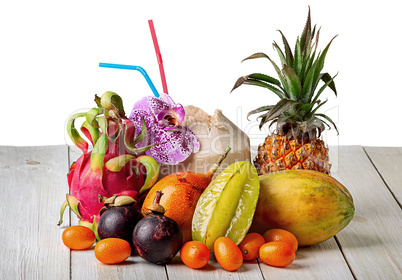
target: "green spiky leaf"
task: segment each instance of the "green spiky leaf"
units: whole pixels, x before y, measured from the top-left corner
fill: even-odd
[[[286,97],[285,93],[283,92],[279,89],[273,86],[268,84],[261,81],[253,80],[250,79],[250,80],[245,81],[244,84],[252,85],[257,86],[263,87],[268,89],[275,93],[281,99]]]
[[[281,85],[280,81],[274,78],[264,74],[258,73],[254,73],[249,75],[248,74],[248,78],[252,79],[259,80],[269,83],[279,86],[281,86]]]
[[[327,100],[323,102],[318,104],[310,113],[306,115],[306,119],[308,120],[313,118],[317,110],[327,102],[329,100]]]
[[[255,53],[242,61],[258,58],[265,58],[270,61],[278,75],[278,80],[263,74],[254,74],[240,78],[236,83],[234,89],[243,84],[249,84],[268,88],[283,99],[273,106],[261,106],[248,114],[247,119],[251,114],[269,111],[257,117],[260,119],[260,129],[266,123],[270,122],[270,126],[276,123],[279,129],[283,124],[290,124],[290,129],[294,132],[306,131],[306,127],[299,128],[300,123],[306,123],[310,130],[307,133],[315,135],[316,131],[320,132],[325,129],[325,125],[329,125],[336,126],[333,122],[328,120],[326,116],[316,117],[316,112],[326,101],[321,103],[318,99],[323,91],[329,86],[337,96],[334,80],[336,75],[332,77],[327,73],[321,73],[328,50],[336,35],[331,40],[322,52],[318,52],[317,48],[320,35],[320,30],[315,24],[312,29],[310,11],[310,6],[307,18],[302,34],[297,39],[293,53],[286,38],[279,29],[285,49],[281,49],[274,40],[273,47],[277,52],[281,62],[281,70],[269,56],[263,53]],[[325,83],[318,90],[318,85],[321,80]],[[286,131],[288,131],[288,125],[286,125]]]
[[[303,86],[301,95],[302,97],[302,102],[305,103],[310,103],[313,95],[314,89],[313,91],[314,78],[317,66],[317,65],[316,61],[311,67],[308,72],[305,80]]]
[[[280,82],[277,80],[269,76],[263,74],[255,73],[250,75],[241,77],[237,80],[234,86],[231,91],[231,92],[243,84],[253,85],[263,87],[268,89],[275,93],[280,98],[282,98],[287,97],[286,96],[282,89],[271,85],[266,82],[269,82],[280,86]]]
[[[271,58],[264,53],[256,53],[244,59],[242,62],[246,60],[258,58],[265,58],[269,60],[273,66],[284,88],[285,97],[290,98],[289,90],[285,79],[281,73],[281,71],[274,61],[270,59]]]
[[[301,93],[301,86],[300,81],[298,76],[295,72],[290,66],[284,65],[282,72],[288,85],[290,94],[290,98],[293,100],[298,100]]]
[[[259,58],[266,58],[270,60],[271,60],[265,53],[261,53],[261,52],[259,53],[255,53],[242,60],[241,62],[243,62],[247,60]]]
[[[333,82],[333,79],[339,74],[336,74],[333,78],[329,79],[319,90],[316,94],[314,98],[314,101],[316,101],[326,87],[331,85],[332,83],[334,87],[335,86]],[[336,91],[335,89],[335,93],[336,95]]]
[[[252,114],[261,113],[259,112],[269,111],[273,106],[274,105],[269,105],[267,106],[262,106],[249,112],[247,115],[247,119],[249,119],[249,118]]]
[[[308,54],[308,50],[312,37],[311,28],[311,24],[310,7],[309,7],[307,20],[303,31],[300,39],[300,43],[301,49],[303,56],[307,56]]]
[[[310,65],[311,59],[311,54],[308,54],[307,58],[303,59],[302,64],[302,68],[301,68],[299,77],[302,85],[303,85],[306,77],[306,74],[309,70],[309,65],[311,68],[311,63]]]
[[[311,123],[316,122],[322,122],[320,123],[324,124],[330,129],[331,127],[327,122],[322,119],[315,116],[313,120],[312,119]],[[324,128],[323,131],[325,128],[324,126]]]
[[[284,54],[276,42],[274,40],[273,46],[277,51],[278,55],[280,58],[282,65],[285,64],[287,64],[288,63]]]
[[[303,62],[302,61],[302,53],[299,38],[298,38],[296,42],[295,48],[294,61],[293,68],[295,73],[299,76],[301,71]]]
[[[337,132],[338,136],[339,134],[339,133],[338,129],[336,125],[331,118],[324,114],[319,113],[315,115],[318,117],[320,117],[325,119],[331,123],[334,127]],[[330,126],[329,127],[330,129]]]
[[[319,104],[320,102],[320,100],[316,100],[316,101],[310,103],[304,104],[301,106],[300,105],[299,111],[300,111],[302,116],[305,116],[312,111],[313,107],[315,104]]]
[[[314,45],[315,46],[315,50],[313,51],[316,51],[317,50],[319,38],[321,27],[318,29],[315,39],[316,37]]]
[[[232,92],[243,84],[245,84],[243,83],[247,80],[247,76],[243,76],[239,78],[238,78],[233,87],[231,91]]]
[[[260,128],[266,123],[269,121],[273,120],[276,118],[277,118],[284,112],[293,106],[300,103],[300,102],[288,99],[282,99],[267,112],[266,117],[261,120],[260,124]]]
[[[285,50],[287,65],[291,66],[292,65],[294,60],[292,52],[289,44],[287,40],[283,34],[280,30],[278,30],[280,33],[282,37],[283,42]]]
[[[330,81],[329,85],[328,83],[329,88],[331,88],[337,97],[337,93],[336,89],[335,84],[333,81],[333,80],[337,75],[337,74],[333,77],[331,77],[328,73],[324,73],[320,76],[321,78],[321,80],[325,83],[329,82]]]
[[[270,129],[271,128],[273,124],[278,123],[278,119],[276,119],[272,121],[271,122],[268,128]],[[263,126],[260,126],[260,130],[261,128]]]
[[[316,118],[314,118],[310,123],[309,121],[307,128],[306,127],[306,132],[314,132],[315,129],[318,129],[318,136],[320,136],[321,132],[325,130],[325,127],[322,121]],[[310,138],[314,136],[312,135],[310,135]]]
[[[321,70],[323,69],[325,58],[329,48],[332,42],[337,36],[336,34],[331,40],[323,51],[321,55],[318,57],[317,58],[317,68],[314,75],[313,86],[313,91],[315,90],[317,86],[320,79]]]

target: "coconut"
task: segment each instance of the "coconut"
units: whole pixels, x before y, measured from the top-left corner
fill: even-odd
[[[250,141],[247,135],[224,115],[220,109],[216,109],[212,117],[200,108],[191,105],[184,106],[185,112],[185,117],[182,126],[185,126],[192,130],[198,138],[200,143],[200,150],[196,153],[192,153],[186,160],[175,165],[160,164],[160,179],[171,173],[182,171],[189,171],[202,173],[210,169],[228,145],[232,149],[215,174],[219,174],[224,169],[231,164],[237,161],[250,161],[251,157],[250,152]]]

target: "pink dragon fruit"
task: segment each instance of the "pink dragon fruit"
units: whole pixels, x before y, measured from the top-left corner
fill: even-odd
[[[70,190],[70,194],[66,194],[66,199],[61,208],[59,225],[61,225],[64,211],[67,206],[80,218],[79,224],[90,227],[96,232],[96,226],[99,219],[99,212],[103,205],[98,198],[99,194],[106,197],[125,195],[137,199],[156,182],[159,175],[159,165],[152,157],[145,155],[137,157],[138,153],[143,153],[157,144],[139,148],[135,146],[145,137],[147,130],[144,119],[140,133],[136,136],[135,128],[133,122],[126,118],[121,98],[115,93],[108,91],[103,94],[101,98],[95,95],[95,101],[98,106],[85,113],[73,114],[67,124],[67,131],[74,144],[82,150],[83,154],[77,161],[73,163],[67,176]],[[93,146],[92,152],[88,152],[89,143],[79,134],[74,125],[74,120],[80,117],[86,118],[81,127],[81,131],[89,140]]]

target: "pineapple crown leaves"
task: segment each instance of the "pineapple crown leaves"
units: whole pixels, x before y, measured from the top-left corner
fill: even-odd
[[[325,128],[324,124],[331,128],[331,124],[338,131],[333,121],[327,116],[323,114],[315,114],[318,108],[326,102],[322,102],[318,99],[323,91],[328,87],[337,95],[334,79],[337,75],[332,76],[327,73],[322,73],[326,56],[332,41],[338,36],[334,36],[322,52],[317,53],[317,48],[320,31],[316,29],[316,24],[313,28],[311,24],[310,8],[309,8],[307,20],[301,36],[297,38],[293,52],[284,34],[279,29],[284,47],[283,51],[274,40],[273,47],[277,52],[281,62],[282,69],[265,53],[256,53],[246,58],[242,61],[259,58],[264,58],[269,60],[274,68],[279,79],[260,73],[255,73],[245,76],[240,77],[236,82],[231,92],[244,84],[253,85],[266,88],[275,93],[281,99],[278,103],[274,105],[263,106],[251,111],[247,116],[258,113],[265,112],[256,119],[261,119],[260,124],[260,129],[266,122],[271,122],[270,126],[274,123],[280,124],[284,122],[290,124],[292,128],[301,122],[308,123],[312,125],[303,126],[303,130],[318,130],[319,135]],[[324,84],[317,90],[318,85],[321,80]]]

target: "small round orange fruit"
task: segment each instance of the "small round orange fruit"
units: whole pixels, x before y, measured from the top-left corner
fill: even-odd
[[[261,235],[257,233],[248,233],[243,240],[239,245],[239,247],[242,253],[243,257],[244,260],[248,261],[257,259],[259,254],[259,250],[262,245],[266,243],[262,235]]]
[[[275,241],[281,241],[289,243],[293,247],[296,252],[298,248],[298,241],[296,237],[290,232],[286,230],[280,229],[268,229],[263,235],[264,238],[266,243],[268,242]]]
[[[284,267],[291,264],[295,258],[295,252],[293,248],[289,243],[281,241],[273,241],[265,244],[260,248],[259,255],[260,259],[265,263],[272,266],[280,267]]]
[[[90,228],[83,226],[78,225],[76,226],[71,226],[67,228],[63,231],[62,238],[63,242],[65,245],[67,247],[74,250],[82,250],[87,249],[92,246],[95,242],[96,239],[95,234]]]
[[[166,209],[165,216],[174,220],[180,227],[182,231],[184,243],[192,240],[192,219],[198,200],[202,193],[211,181],[213,173],[176,172],[169,175],[158,181],[149,191],[142,205],[142,210],[147,212],[152,204],[157,191],[163,191],[163,196],[161,197],[160,204]]]
[[[219,237],[214,243],[214,254],[216,259],[221,266],[223,268],[228,271],[234,271],[238,269],[242,266],[243,262],[243,258],[242,253],[238,246],[230,239],[227,237]]]
[[[180,251],[180,256],[184,264],[188,266],[189,267],[197,269],[201,268],[207,265],[209,261],[210,257],[210,252],[208,248],[204,243],[197,241],[187,241],[182,247]]]
[[[129,243],[125,240],[118,238],[106,238],[98,242],[95,247],[95,257],[101,262],[107,264],[116,264],[125,261],[131,254],[131,248]]]

